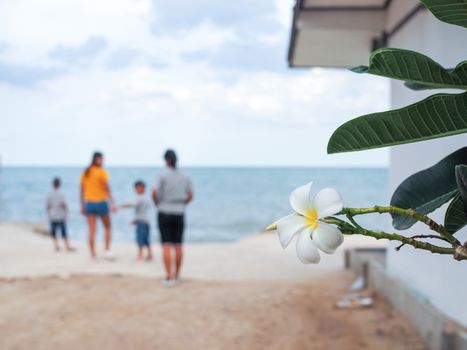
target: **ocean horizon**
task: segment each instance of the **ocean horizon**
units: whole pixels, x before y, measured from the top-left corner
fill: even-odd
[[[187,208],[185,240],[189,242],[211,242],[234,241],[262,230],[273,221],[292,212],[288,200],[291,190],[303,184],[313,180],[313,193],[324,187],[335,187],[340,191],[347,206],[362,207],[388,203],[388,168],[301,167],[297,166],[286,167],[270,166],[265,167],[237,166],[189,166],[182,169],[193,178],[195,199]],[[62,189],[67,199],[70,213],[68,223],[69,234],[72,240],[86,240],[87,232],[85,218],[80,214],[79,189],[79,179],[84,167],[72,166],[2,166],[0,173],[0,221],[17,221],[48,225],[45,204],[46,199],[51,190],[51,182],[54,177],[60,177],[62,181]],[[134,197],[133,184],[138,178],[146,182],[148,200],[155,176],[160,167],[134,166],[107,166],[110,177],[110,183],[115,201],[119,205],[131,202]],[[130,208],[112,214],[113,236],[115,241],[132,241],[134,237],[134,229],[131,223],[133,212]],[[151,233],[154,241],[158,241],[158,234],[156,224],[156,211],[154,206],[151,213]],[[378,226],[381,222],[378,216],[365,217],[362,222],[371,227]],[[98,229],[98,237],[102,236],[102,225]]]

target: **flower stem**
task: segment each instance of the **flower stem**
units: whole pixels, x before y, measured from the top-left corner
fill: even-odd
[[[446,239],[440,236],[436,235],[430,235],[422,234],[420,235],[416,235],[409,237],[413,239],[420,238],[426,238],[437,239],[442,240],[449,243]],[[406,243],[403,243],[398,246],[399,247],[394,248],[398,251],[405,245],[406,245]]]
[[[343,208],[341,212],[336,215],[340,214],[352,217],[357,215],[361,215],[373,213],[379,213],[381,214],[386,213],[407,216],[412,218],[427,225],[431,230],[437,232],[451,244],[457,246],[462,244],[451,234],[447,231],[445,227],[437,223],[426,215],[418,212],[412,209],[405,209],[393,206],[379,206],[378,205],[368,208]]]
[[[402,235],[394,233],[389,233],[369,230],[362,228],[355,227],[349,223],[340,219],[333,217],[328,217],[321,220],[326,223],[337,225],[343,234],[351,235],[356,234],[373,237],[378,240],[381,239],[387,239],[393,241],[398,241],[402,243],[410,245],[417,249],[421,249],[429,251],[433,253],[452,255],[456,254],[455,248],[442,247],[431,244],[426,242],[422,242],[410,237],[406,237]],[[464,255],[460,260],[467,260],[467,254],[464,258]]]
[[[360,229],[363,229],[363,227],[362,227],[357,223],[353,217],[353,215],[347,214],[346,216],[351,223],[356,227]]]

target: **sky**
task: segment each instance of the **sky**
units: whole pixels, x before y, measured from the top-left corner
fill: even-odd
[[[327,156],[326,147],[330,135],[340,124],[359,115],[387,109],[389,104],[389,84],[383,79],[334,69],[289,69],[286,58],[289,42],[293,2],[289,0],[237,0],[233,2],[214,0],[41,0],[1,0],[0,6],[0,152],[4,165],[87,165],[94,150],[104,151],[108,165],[160,165],[163,152],[168,147],[176,149],[182,165],[193,166],[387,166],[389,157],[386,149]]]

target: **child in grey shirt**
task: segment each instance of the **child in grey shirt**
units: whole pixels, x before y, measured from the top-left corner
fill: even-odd
[[[50,232],[53,239],[55,250],[58,251],[60,250],[57,237],[57,231],[60,230],[64,243],[65,249],[68,251],[74,251],[74,248],[71,247],[68,240],[66,226],[66,221],[68,212],[66,200],[63,194],[60,189],[61,185],[61,182],[59,178],[55,178],[53,181],[53,190],[49,195],[47,199],[46,208],[50,224]]]
[[[134,187],[135,187],[136,197],[133,203],[126,204],[121,206],[121,208],[134,208],[134,220],[131,222],[136,225],[136,241],[138,248],[137,260],[143,260],[143,251],[145,247],[147,251],[146,260],[148,261],[152,260],[152,252],[150,242],[150,235],[149,216],[150,204],[145,194],[145,183],[139,180],[135,182]]]

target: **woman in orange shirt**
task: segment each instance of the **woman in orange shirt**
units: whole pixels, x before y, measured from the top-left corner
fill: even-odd
[[[111,231],[110,210],[114,210],[115,207],[108,180],[109,179],[107,171],[102,167],[103,161],[103,155],[99,152],[95,152],[92,158],[92,162],[90,166],[86,168],[81,177],[81,212],[86,215],[89,228],[89,246],[91,255],[94,259],[96,257],[95,248],[96,221],[99,216],[101,218],[105,228],[105,258],[109,259],[113,259],[114,257],[110,250],[111,236]],[[109,201],[110,203],[110,208],[109,210]]]

